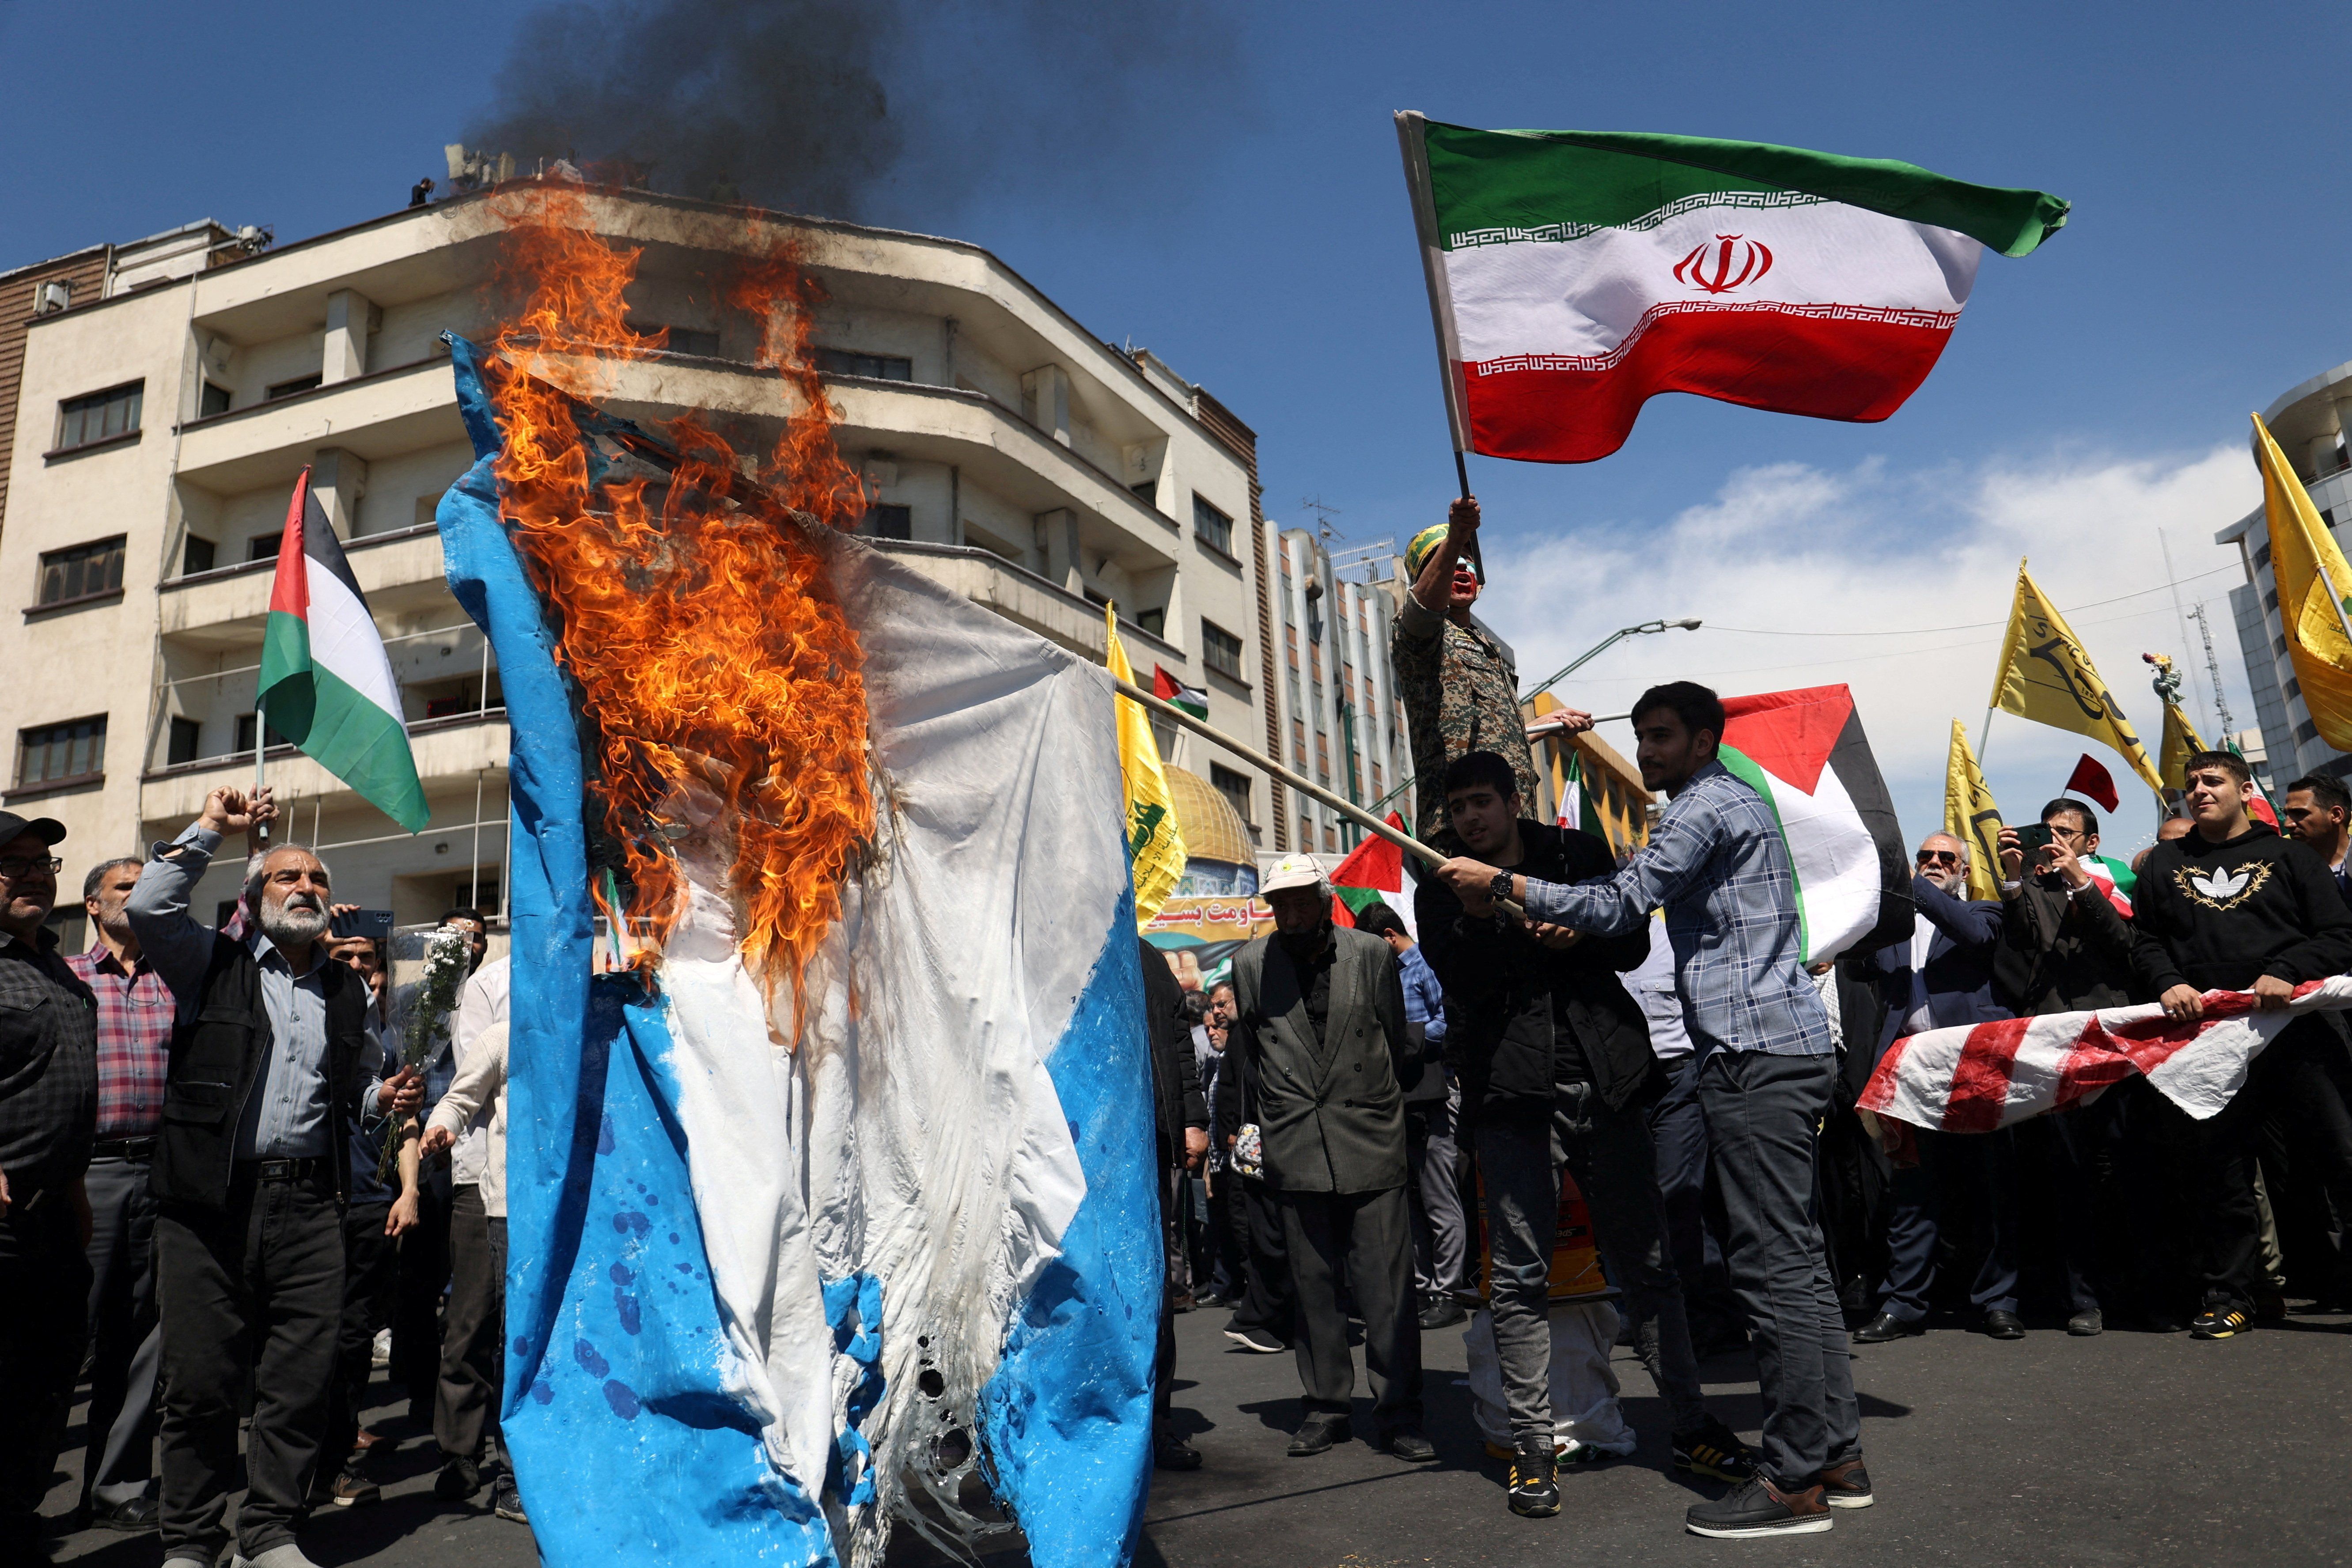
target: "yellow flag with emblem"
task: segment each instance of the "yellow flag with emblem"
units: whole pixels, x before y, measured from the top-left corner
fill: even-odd
[[[1118,752],[1127,807],[1127,828],[1139,925],[1152,919],[1171,897],[1184,875],[1188,856],[1148,712],[1133,700],[1115,695]],[[1106,605],[1107,665],[1112,676],[1133,684],[1134,675],[1118,636],[1115,606]]]
[[[2164,712],[2165,721],[2159,751],[2159,770],[2168,790],[2182,790],[2188,757],[2209,749],[2178,703],[2167,701]]]
[[[2000,896],[1999,836],[2004,825],[1969,743],[1960,720],[1952,721],[1945,809],[1945,832],[1969,847],[1968,878],[1971,900],[1997,900]]]
[[[2263,476],[2265,516],[2281,618],[2288,651],[2310,717],[2321,738],[2337,751],[2352,751],[2352,567],[2315,510],[2307,493],[2258,415],[2253,419],[2255,457]]]
[[[2084,648],[2021,563],[2011,616],[1999,662],[1990,707],[2087,737],[2111,746],[2152,789],[2161,790],[2161,782],[2140,740],[2134,734]]]

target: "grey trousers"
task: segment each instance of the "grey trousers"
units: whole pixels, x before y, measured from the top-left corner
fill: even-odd
[[[1289,1265],[1297,1300],[1296,1354],[1307,1412],[1347,1415],[1351,1408],[1355,1375],[1348,1334],[1348,1316],[1339,1299],[1338,1277],[1342,1261],[1357,1313],[1364,1323],[1365,1358],[1374,1397],[1374,1423],[1382,1431],[1422,1422],[1420,1331],[1413,1302],[1409,1207],[1402,1186],[1370,1194],[1278,1193]]]
[[[344,1265],[341,1216],[330,1180],[322,1176],[290,1182],[257,1182],[250,1163],[239,1163],[223,1211],[166,1209],[156,1221],[158,1309],[163,1327],[161,1532],[164,1555],[200,1555],[209,1563],[227,1542],[226,1506],[236,1481],[240,1398],[250,1376],[253,1408],[246,1443],[247,1488],[235,1529],[239,1552],[249,1559],[292,1541],[320,1454],[342,1300]]]
[[[1671,1408],[1675,1432],[1690,1431],[1707,1416],[1680,1285],[1672,1262],[1647,1121],[1642,1110],[1614,1110],[1590,1084],[1560,1085],[1548,1115],[1541,1107],[1481,1112],[1475,1138],[1487,1211],[1492,1267],[1491,1305],[1501,1376],[1516,1439],[1549,1438],[1555,1428],[1550,1386],[1548,1280],[1554,1248],[1563,1166],[1573,1174],[1591,1218],[1595,1240],[1612,1280],[1622,1289],[1638,1352]]]
[[[1466,1219],[1462,1200],[1463,1152],[1457,1140],[1460,1091],[1458,1084],[1449,1084],[1445,1100],[1406,1104],[1408,1191],[1412,1211],[1415,1284],[1423,1307],[1470,1292]]]
[[[467,1183],[455,1186],[450,1227],[452,1285],[443,1329],[442,1356],[434,1421],[436,1441],[446,1457],[471,1458],[484,1458],[485,1436],[497,1434],[502,1377],[505,1220],[487,1215],[477,1184]]]
[[[1727,1213],[1727,1259],[1733,1290],[1749,1313],[1764,1411],[1762,1446],[1765,1474],[1782,1489],[1803,1489],[1823,1467],[1860,1454],[1859,1413],[1853,1383],[1850,1345],[1827,1266],[1823,1239],[1811,1206],[1816,1130],[1830,1106],[1837,1063],[1834,1056],[1788,1056],[1717,1048],[1700,1065],[1699,1093]]]
[[[89,1254],[91,1274],[89,1310],[93,1362],[84,1472],[84,1500],[112,1508],[144,1497],[155,1484],[154,1448],[162,1422],[155,1404],[163,1346],[155,1297],[153,1236],[156,1213],[146,1161],[94,1157],[84,1178],[93,1222]]]

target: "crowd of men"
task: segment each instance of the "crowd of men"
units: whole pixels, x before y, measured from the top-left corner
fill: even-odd
[[[1637,849],[1535,818],[1536,773],[1507,658],[1474,621],[1475,503],[1413,540],[1391,651],[1412,726],[1423,837],[1448,857],[1419,880],[1411,919],[1377,902],[1343,920],[1318,861],[1286,856],[1259,886],[1276,930],[1239,949],[1223,983],[1192,992],[1147,943],[1141,962],[1169,1267],[1151,1450],[1162,1468],[1203,1462],[1169,1419],[1176,1311],[1227,1304],[1235,1350],[1295,1357],[1303,1409],[1287,1454],[1309,1459],[1356,1436],[1351,1321],[1361,1324],[1373,1445],[1408,1464],[1439,1457],[1423,1426],[1422,1334],[1468,1321],[1473,1385],[1496,1389],[1490,1436],[1515,1515],[1558,1515],[1561,1471],[1633,1450],[1607,1359],[1621,1329],[1663,1396],[1673,1464],[1729,1489],[1687,1509],[1689,1531],[1730,1540],[1829,1530],[1836,1512],[1874,1506],[1848,1347],[1921,1333],[1938,1305],[1964,1301],[1988,1336],[2016,1341],[2037,1269],[2074,1336],[2126,1324],[2223,1342],[2283,1311],[2291,1282],[2328,1308],[2352,1299],[2352,1058],[2335,1014],[2298,1015],[2261,1055],[2224,1110],[2198,1121],[2132,1076],[2088,1103],[1999,1132],[1933,1133],[1865,1122],[1855,1097],[1889,1044],[1926,1029],[2147,1001],[2189,1025],[2217,990],[2283,1010],[2300,984],[2352,970],[2346,860],[2352,800],[2333,778],[2296,780],[2277,832],[2249,815],[2257,792],[2239,757],[2201,752],[2127,899],[2101,860],[2096,811],[2069,797],[2000,837],[1996,898],[1970,899],[1968,846],[1938,832],[1917,847],[1910,938],[1809,965],[1789,855],[1769,805],[1717,760],[1723,704],[1688,681],[1652,688],[1632,711],[1643,783],[1670,798]],[[92,1395],[79,1523],[161,1534],[164,1563],[302,1568],[296,1532],[312,1510],[375,1500],[371,1453],[430,1430],[439,1496],[524,1519],[510,1473],[496,1462],[504,1278],[505,974],[473,910],[444,917],[471,939],[471,971],[453,1007],[388,993],[388,954],[370,935],[339,935],[329,868],[302,847],[252,847],[276,812],[266,793],[219,789],[175,841],[88,871],[89,952],[57,952],[58,823],[0,812],[0,1563],[47,1561],[40,1508],[86,1357]],[[1754,1448],[1708,1407],[1699,1362],[1751,1352],[1764,1413]],[[216,931],[191,918],[190,897],[226,840],[244,831],[250,850],[236,913]],[[1600,1289],[1559,1278],[1571,1194],[1603,1265]],[[406,1426],[360,1425],[382,1338]]]
[[[411,1028],[380,936],[340,933],[329,868],[307,847],[259,845],[277,812],[268,791],[215,790],[196,822],[146,858],[102,861],[83,879],[89,949],[62,955],[53,925],[62,826],[0,812],[0,1565],[50,1561],[43,1502],[84,1369],[91,1385],[80,1501],[67,1526],[161,1535],[163,1563],[211,1565],[233,1544],[239,1568],[303,1568],[295,1533],[314,1510],[370,1504],[382,1495],[370,1456],[426,1433],[437,1447],[436,1496],[462,1503],[488,1489],[499,1516],[525,1519],[509,1472],[495,1469],[504,1266],[502,1161],[505,962],[485,964],[486,921],[470,908],[443,917],[467,938],[467,975],[452,1008]],[[247,871],[234,913],[215,931],[191,917],[190,897],[230,835],[247,835]],[[361,1426],[369,1384],[383,1363],[407,1405],[404,1427]]]
[[[1225,1336],[1244,1350],[1296,1355],[1304,1414],[1287,1452],[1310,1458],[1353,1435],[1348,1317],[1361,1320],[1375,1445],[1409,1462],[1435,1456],[1422,1428],[1419,1332],[1479,1315],[1469,1334],[1474,1390],[1489,1345],[1508,1419],[1507,1506],[1533,1519],[1560,1511],[1559,1468],[1629,1450],[1619,1421],[1562,1405],[1593,1352],[1562,1326],[1553,1264],[1564,1182],[1582,1202],[1625,1332],[1670,1411],[1673,1463],[1731,1487],[1685,1514],[1692,1533],[1727,1539],[1815,1532],[1877,1499],[1863,1454],[1849,1346],[1920,1334],[1943,1305],[2000,1342],[2025,1337],[2024,1298],[2035,1283],[2074,1337],[2126,1326],[2222,1342],[2284,1313],[2291,1279],[2320,1311],[2352,1304],[2352,1055],[2337,1014],[2289,1022],[2219,1116],[2197,1121],[2137,1076],[2067,1110],[1983,1133],[1919,1131],[1859,1116],[1855,1099],[1889,1045],[1927,1029],[2149,1002],[2190,1023],[2217,989],[2284,1009],[2298,984],[2352,971],[2346,859],[2352,799],[2333,777],[2295,780],[2273,829],[2252,815],[2258,790],[2234,753],[2200,752],[2127,899],[2100,860],[2097,811],[2071,796],[2049,803],[2037,827],[2001,831],[1996,898],[1970,900],[1968,847],[1937,832],[1916,854],[1914,934],[1890,946],[1807,964],[1790,863],[1770,807],[1715,757],[1725,717],[1715,693],[1686,681],[1651,689],[1633,710],[1643,784],[1671,797],[1641,847],[1621,856],[1590,834],[1534,820],[1534,768],[1508,660],[1473,620],[1476,508],[1467,500],[1412,542],[1391,652],[1412,728],[1423,839],[1451,857],[1418,885],[1412,925],[1377,903],[1345,923],[1312,857],[1285,858],[1261,887],[1276,922],[1197,1003],[1188,1066],[1206,1088],[1205,1289],[1187,1295],[1183,1234],[1171,1237],[1178,1303],[1234,1306]],[[1765,1413],[1759,1447],[1743,1445],[1706,1405],[1697,1360],[1743,1347],[1753,1353]],[[1193,1468],[1201,1458],[1164,1426],[1155,1447],[1163,1466]],[[1160,1037],[1172,1058],[1188,1016],[1174,1003]]]

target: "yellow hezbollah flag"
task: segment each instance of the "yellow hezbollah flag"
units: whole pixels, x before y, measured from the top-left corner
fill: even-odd
[[[2095,739],[2113,748],[2152,789],[2163,787],[2142,743],[2132,731],[2084,649],[2053,605],[2049,603],[2021,561],[2012,613],[1997,668],[1996,682],[1989,707]]]
[[[2191,754],[2209,749],[2196,732],[2190,721],[2177,702],[2167,701],[2164,706],[2164,726],[2159,751],[2159,769],[2168,789],[2177,791],[2183,789],[2187,760]]]
[[[1115,698],[1119,759],[1127,804],[1129,840],[1139,925],[1152,919],[1174,891],[1185,871],[1187,853],[1147,711],[1134,700],[1119,696]],[[1115,606],[1106,605],[1108,667],[1112,676],[1133,684],[1134,675],[1118,637]]]
[[[1999,836],[2004,825],[1967,740],[1963,724],[1957,718],[1952,721],[1945,809],[1945,832],[1969,847],[1970,858],[1968,869],[1970,899],[1996,900],[1999,897]]]
[[[2265,516],[2281,617],[2290,658],[2312,721],[2323,740],[2338,751],[2352,751],[2352,622],[2347,619],[2352,605],[2352,568],[2316,513],[2308,497],[2258,415],[2253,419],[2256,459],[2263,479]]]

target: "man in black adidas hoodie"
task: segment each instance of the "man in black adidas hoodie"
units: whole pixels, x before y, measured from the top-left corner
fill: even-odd
[[[2299,984],[2352,970],[2352,916],[2327,865],[2306,846],[2250,818],[2254,790],[2243,760],[2228,752],[2202,752],[2189,757],[2183,773],[2193,832],[2153,847],[2135,894],[2134,965],[2143,984],[2177,1020],[2199,1018],[2206,990],[2251,991],[2265,1011],[2284,1008]],[[2246,1082],[2221,1112],[2200,1124],[2178,1117],[2176,1126],[2196,1161],[2192,1182],[2197,1265],[2205,1297],[2191,1332],[2201,1339],[2225,1339],[2250,1327],[2259,1218],[2253,1187],[2256,1141],[2264,1116],[2276,1116],[2300,1144],[2343,1213],[2352,1213],[2352,1085],[2341,1037],[2326,1018],[2309,1016],[2293,1023],[2252,1061]]]

